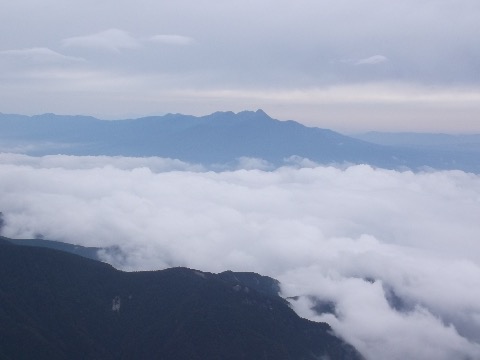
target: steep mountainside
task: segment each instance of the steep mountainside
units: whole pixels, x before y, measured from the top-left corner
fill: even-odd
[[[17,115],[0,114],[0,151],[18,152],[36,155],[54,154],[89,155],[154,156],[175,158],[186,161],[209,165],[219,163],[225,164],[234,161],[240,157],[250,157],[261,158],[277,165],[283,164],[286,158],[293,156],[304,157],[323,164],[338,163],[364,163],[387,168],[408,167],[414,169],[424,166],[428,166],[440,169],[461,169],[469,171],[480,172],[480,165],[453,152],[444,153],[432,152],[427,149],[385,146],[368,142],[350,137],[325,129],[307,127],[293,121],[279,121],[271,118],[262,110],[241,112],[236,114],[232,112],[218,112],[207,116],[199,117],[177,114],[128,120],[104,121],[89,117],[79,116],[62,116],[47,114],[32,117]]]
[[[332,359],[361,359],[360,355],[350,346],[332,335],[328,325],[299,318],[276,293],[278,286],[275,280],[252,273],[232,273],[212,274],[184,268],[176,268],[152,272],[126,273],[100,262],[52,249],[9,244],[6,239],[0,239],[0,359],[233,359],[316,359],[326,357]]]

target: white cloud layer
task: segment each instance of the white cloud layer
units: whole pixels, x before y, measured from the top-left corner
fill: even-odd
[[[89,246],[119,245],[127,255],[126,259],[109,258],[115,265],[128,270],[158,269],[178,265],[216,272],[224,270],[254,271],[281,279],[284,296],[301,296],[292,304],[300,315],[330,323],[336,332],[352,343],[370,359],[474,359],[480,357],[480,227],[480,176],[457,171],[414,173],[374,169],[368,166],[354,166],[343,169],[319,166],[305,159],[291,159],[293,166],[266,171],[270,166],[258,159],[239,159],[239,165],[248,169],[214,172],[173,160],[154,158],[142,159],[128,158],[51,156],[38,158],[2,153],[0,157],[0,211],[4,212],[7,225],[3,235],[15,237],[28,237],[41,233],[46,237]],[[315,314],[310,308],[316,300],[336,304],[334,313]]]

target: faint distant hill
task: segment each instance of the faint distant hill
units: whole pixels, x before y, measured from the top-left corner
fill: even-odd
[[[57,241],[41,239],[14,239],[6,238],[0,235],[0,241],[7,241],[13,244],[23,246],[27,246],[42,247],[59,250],[70,253],[75,254],[87,258],[97,260],[101,260],[98,254],[100,250],[107,250],[102,248],[94,247],[86,247],[78,245],[75,245]]]
[[[424,133],[402,132],[395,133],[385,132],[368,132],[366,133],[354,135],[355,138],[372,143],[393,148],[411,149],[416,151],[421,154],[421,158],[426,159],[425,164],[442,169],[458,169],[480,173],[480,134],[460,134]],[[440,164],[435,166],[434,164]]]
[[[258,359],[293,360],[335,359],[354,360],[362,358],[355,349],[332,334],[328,324],[312,322],[298,317],[285,300],[278,296],[278,281],[252,273],[239,273],[229,272],[214,274],[183,268],[175,268],[159,271],[129,273],[120,271],[106,264],[54,249],[13,245],[5,238],[0,238],[0,359],[161,359],[165,360]]]
[[[390,146],[405,147],[443,151],[455,151],[474,152],[480,155],[480,134],[457,134],[457,135],[437,133],[424,133],[402,132],[395,133],[387,132],[367,132],[367,133],[355,135],[354,137],[365,141],[377,144]]]
[[[238,112],[219,112],[200,117],[177,114],[172,114],[129,120],[106,121],[84,116],[63,116],[51,114],[29,116],[0,114],[0,150],[35,155],[58,154],[86,155],[156,156],[173,158],[206,165],[230,163],[241,157],[251,157],[264,159],[275,165],[281,165],[292,156],[303,157],[322,164],[340,163],[365,164],[387,168],[406,168],[417,169],[425,166],[440,169],[461,169],[467,171],[480,172],[480,164],[467,152],[458,152],[453,149],[439,149],[415,147],[404,143],[396,145],[375,143],[343,135],[330,130],[304,126],[294,121],[281,121],[270,118],[263,110]]]

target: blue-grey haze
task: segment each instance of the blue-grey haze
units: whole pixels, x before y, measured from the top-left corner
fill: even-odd
[[[320,164],[366,164],[385,168],[418,170],[427,168],[442,169],[456,169],[480,173],[480,165],[477,160],[480,152],[480,141],[478,136],[412,135],[408,138],[416,138],[418,142],[394,141],[393,135],[365,134],[361,140],[326,129],[307,127],[295,121],[280,121],[273,119],[261,110],[237,112],[217,112],[210,115],[199,117],[177,114],[128,120],[104,121],[84,116],[61,116],[46,114],[32,117],[17,115],[0,114],[0,150],[8,152],[20,152],[31,155],[65,154],[70,155],[97,155],[170,158],[192,163],[197,163],[207,167],[232,165],[242,158],[254,158],[269,162],[274,168],[283,165],[293,157],[308,159]]]

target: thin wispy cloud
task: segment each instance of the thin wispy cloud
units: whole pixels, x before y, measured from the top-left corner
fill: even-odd
[[[386,56],[380,55],[375,55],[370,57],[361,59],[354,62],[355,65],[376,65],[384,63],[388,61],[388,59]]]
[[[85,59],[77,57],[65,55],[45,47],[34,47],[36,48],[16,49],[0,51],[0,56],[4,56],[14,58],[20,61],[28,61],[39,64],[40,63],[54,63],[77,62],[81,62],[85,61]]]
[[[68,38],[62,41],[63,46],[68,47],[92,48],[101,49],[118,52],[121,50],[127,50],[138,49],[147,44],[181,45],[182,46],[194,43],[194,39],[187,36],[172,34],[157,34],[147,38],[137,37],[124,30],[113,28],[93,34]]]
[[[141,46],[140,42],[126,31],[113,28],[93,34],[82,36],[71,37],[63,40],[62,44],[67,47],[75,47],[94,48],[117,52],[123,49],[134,49]]]

